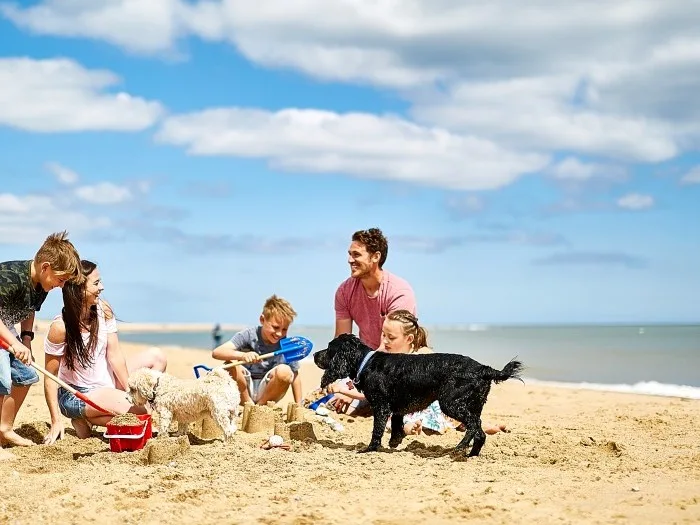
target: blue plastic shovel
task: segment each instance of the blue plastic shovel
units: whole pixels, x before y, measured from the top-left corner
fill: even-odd
[[[282,356],[284,363],[291,363],[302,359],[306,357],[311,353],[313,346],[312,341],[300,336],[294,336],[286,338],[280,340],[280,349],[270,353],[259,356],[259,360],[263,360],[277,356]],[[213,368],[206,365],[200,364],[193,367],[195,376],[199,378],[203,371],[209,372]],[[237,361],[221,366],[225,369],[244,364],[244,361]]]

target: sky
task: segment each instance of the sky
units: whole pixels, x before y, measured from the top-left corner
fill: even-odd
[[[332,324],[334,290],[349,274],[347,251],[353,231],[379,226],[390,240],[386,269],[410,281],[417,296],[419,320],[427,324],[496,323],[635,323],[700,321],[700,17],[700,0],[569,1],[365,0],[330,2],[326,0],[70,0],[0,1],[0,260],[30,259],[50,232],[68,230],[82,257],[99,263],[107,298],[122,321],[256,323],[265,299],[273,293],[289,299],[298,313],[296,324]],[[60,312],[61,294],[54,290],[37,317],[47,319]]]

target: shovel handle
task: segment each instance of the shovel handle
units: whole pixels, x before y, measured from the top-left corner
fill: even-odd
[[[46,370],[40,365],[33,361],[29,364],[45,376],[47,377],[72,394],[97,410],[106,414],[117,415],[117,413],[103,408],[92,401],[86,396],[60,379],[56,376]],[[14,355],[8,343],[2,338],[0,338],[0,347]]]

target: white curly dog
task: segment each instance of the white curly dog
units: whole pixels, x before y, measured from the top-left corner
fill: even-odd
[[[171,422],[175,420],[178,424],[177,436],[186,434],[189,423],[209,417],[222,429],[225,441],[230,440],[237,429],[236,418],[240,401],[240,393],[237,385],[225,369],[216,368],[206,375],[196,379],[181,379],[169,374],[146,368],[140,368],[130,375],[128,381],[129,395],[134,405],[144,406],[149,402],[159,417],[159,436],[168,436]]]

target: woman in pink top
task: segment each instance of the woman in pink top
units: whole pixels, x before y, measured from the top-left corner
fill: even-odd
[[[89,261],[82,260],[82,273],[87,277],[82,286],[68,283],[63,288],[63,313],[54,319],[45,340],[45,368],[80,392],[87,393],[96,404],[118,413],[144,413],[144,408],[132,406],[126,395],[128,375],[131,371],[144,367],[165,371],[167,359],[161,350],[153,348],[127,359],[119,348],[116,319],[110,305],[98,297],[104,289],[96,264]],[[51,417],[51,428],[44,441],[49,444],[63,437],[64,427],[60,414],[70,419],[79,439],[90,437],[93,425],[105,426],[112,416],[98,411],[52,381],[44,380],[45,397]]]

